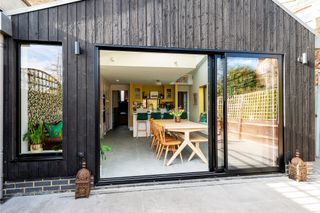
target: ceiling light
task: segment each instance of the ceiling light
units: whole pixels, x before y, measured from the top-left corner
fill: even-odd
[[[156,85],[162,85],[162,82],[160,80],[156,80]]]

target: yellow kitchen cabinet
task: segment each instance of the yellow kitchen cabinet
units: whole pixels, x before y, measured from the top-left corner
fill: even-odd
[[[173,85],[164,85],[164,101],[171,102],[173,102],[175,97],[175,86]]]

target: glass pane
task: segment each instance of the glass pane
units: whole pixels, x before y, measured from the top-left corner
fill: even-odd
[[[223,81],[224,73],[223,67],[224,63],[224,59],[218,58],[217,59],[217,106],[216,104],[217,110],[216,130],[217,138],[217,142],[218,168],[220,168],[220,169],[224,168],[224,125],[223,104],[223,100],[224,80]]]
[[[228,169],[234,169],[268,167],[277,166],[278,150],[278,125],[279,121],[278,110],[279,105],[278,102],[278,75],[279,73],[278,60],[271,58],[253,58],[231,57],[227,59],[227,92],[228,150]]]
[[[24,44],[21,47],[21,60],[20,79],[21,83],[20,92],[21,118],[21,139],[20,150],[21,154],[27,154],[49,152],[61,152],[62,150],[62,93],[62,81],[63,77],[62,66],[62,46],[52,45]]]

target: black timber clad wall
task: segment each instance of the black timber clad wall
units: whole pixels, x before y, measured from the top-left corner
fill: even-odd
[[[181,48],[198,48],[274,52],[285,53],[285,59],[285,85],[284,89],[285,105],[285,152],[287,161],[297,147],[305,160],[314,160],[315,152],[315,124],[314,119],[315,113],[314,84],[314,35],[270,0],[91,0],[88,0],[70,4],[13,16],[13,38],[6,38],[5,43],[6,53],[5,64],[5,176],[7,180],[41,177],[74,175],[79,167],[77,153],[81,151],[86,152],[89,168],[95,173],[95,122],[95,115],[94,44],[150,46]],[[64,136],[63,140],[64,160],[28,162],[14,162],[17,139],[17,71],[17,40],[46,41],[62,41],[63,49],[64,85]],[[307,51],[309,59],[309,65],[297,64],[296,57]],[[77,56],[72,52],[75,39],[81,42],[82,54]]]

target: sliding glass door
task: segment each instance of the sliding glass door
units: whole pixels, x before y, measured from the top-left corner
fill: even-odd
[[[280,158],[282,158],[282,102],[281,83],[282,61],[280,56],[257,54],[229,54],[216,60],[217,81],[217,109],[216,129],[217,141],[217,167],[229,170],[255,169],[279,167]]]

